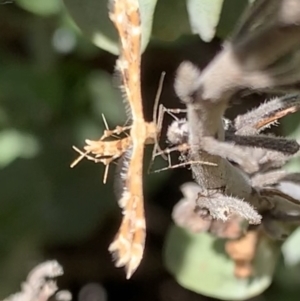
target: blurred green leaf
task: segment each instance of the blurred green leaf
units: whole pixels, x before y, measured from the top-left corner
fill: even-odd
[[[281,260],[277,270],[276,276],[274,280],[281,289],[279,290],[286,292],[286,290],[295,290],[299,289],[300,281],[300,255],[299,251],[300,241],[300,228],[298,227],[287,239],[282,245],[281,249],[283,260]],[[289,300],[293,300],[292,296]]]
[[[0,240],[1,238],[0,248],[4,247],[5,245],[1,239],[5,239],[7,244],[9,245],[18,241],[22,237],[30,234],[31,235],[40,234],[42,230],[43,219],[41,217],[39,209],[41,204],[48,201],[51,197],[49,194],[49,183],[46,176],[46,171],[42,169],[36,158],[32,159],[19,159],[2,169],[0,174],[1,192],[0,230]]]
[[[248,0],[185,0],[162,1],[152,0],[139,0],[141,12],[142,24],[142,48],[145,49],[151,37],[166,41],[172,41],[180,37],[181,35],[194,33],[199,35],[203,41],[210,42],[214,37],[217,31],[218,36],[224,38],[228,35],[233,28],[240,15],[248,3]],[[108,16],[107,0],[87,0],[83,2],[80,0],[63,0],[69,12],[78,26],[97,46],[114,54],[118,54],[118,38],[117,33],[113,25]]]
[[[151,37],[152,31],[154,12],[157,4],[157,0],[139,0],[141,14],[142,26],[142,50],[144,51],[146,48]]]
[[[292,266],[300,263],[300,228],[298,228],[292,233],[284,243],[282,246],[282,252],[284,257],[284,261],[286,265],[288,265]]]
[[[215,35],[217,25],[218,25],[221,12],[224,0],[200,0],[202,1],[196,0],[187,0],[187,9],[191,26],[192,33],[199,34],[202,40],[206,42],[210,42]]]
[[[217,37],[224,39],[226,39],[230,34],[244,11],[251,0],[224,0],[223,6],[222,9],[221,14],[219,17],[219,21],[217,25],[216,34]]]
[[[153,154],[152,155],[153,148],[151,147],[146,147],[145,150],[145,162],[147,162],[145,165],[144,170],[147,174],[147,175],[144,180],[145,181],[144,190],[144,194],[146,195],[150,195],[155,190],[159,187],[164,184],[171,175],[171,173],[167,172],[165,172],[153,173],[153,171],[166,167],[167,167],[167,161],[162,158],[158,156],[154,159],[152,158]]]
[[[118,54],[118,38],[117,33],[114,27],[109,18],[108,13],[108,4],[107,0],[63,0],[64,3],[68,11],[76,24],[84,34],[88,37],[99,47],[114,54]]]
[[[0,168],[10,164],[13,161],[19,157],[23,158],[27,158],[34,157],[38,153],[39,147],[37,140],[31,135],[27,134],[11,129],[0,132]]]
[[[32,13],[44,16],[47,16],[59,13],[62,7],[62,3],[61,0],[15,0],[15,1],[19,6],[28,11]]]
[[[203,41],[209,42],[213,39],[215,35],[223,39],[227,38],[234,27],[240,16],[248,4],[249,0],[186,0],[186,2],[181,0],[175,0],[171,2],[165,1],[159,1],[156,8],[153,29],[153,36],[161,40],[170,41],[174,40],[185,34],[198,34]]]
[[[191,31],[187,11],[186,2],[181,0],[174,0],[170,1],[158,1],[154,14],[154,20],[152,33],[153,37],[165,41],[172,41],[178,38],[182,35],[187,33],[191,33]]]
[[[0,273],[0,298],[1,300],[15,292],[18,292],[20,289],[20,283],[24,282],[28,273],[36,262],[42,262],[44,258],[42,256],[40,246],[33,237],[23,235],[22,238],[16,239],[13,242],[13,244],[6,245],[7,249],[7,254],[1,254],[0,261],[1,268]]]
[[[281,291],[285,292],[293,290],[298,290],[298,295],[299,297],[300,276],[300,263],[292,265],[288,264],[285,263],[285,260],[281,260],[279,263],[274,279],[274,285]]]
[[[213,237],[206,233],[198,234],[191,233],[183,229],[173,225],[166,238],[165,252],[164,256],[167,269],[173,274],[179,284],[188,289],[201,294],[223,300],[244,300],[260,294],[271,284],[273,275],[279,252],[279,246],[271,245],[267,240],[261,239],[254,262],[255,275],[250,279],[239,279],[234,276],[234,263],[226,254],[224,248],[225,241]]]
[[[300,139],[300,111],[296,113],[288,116],[282,120],[283,129],[283,133],[287,135],[291,138],[296,139],[298,142]],[[285,169],[291,172],[299,172],[300,168],[300,160],[299,156],[289,161]]]
[[[99,138],[102,134],[105,128],[104,129],[104,124],[99,126],[99,123],[95,122],[93,119],[89,118],[78,118],[76,119],[76,123],[74,126],[75,144],[78,145],[83,145],[86,139],[95,140],[99,139]]]
[[[87,161],[81,163],[73,169],[69,167],[72,160],[76,158],[77,154],[70,148],[73,144],[70,134],[71,125],[57,127],[47,132],[47,136],[44,135],[43,144],[44,150],[40,158],[40,163],[47,172],[47,181],[49,185],[47,192],[49,198],[47,202],[40,203],[39,210],[40,217],[43,221],[43,229],[45,242],[57,243],[59,242],[68,243],[77,242],[86,237],[97,227],[104,221],[111,209],[116,205],[115,198],[112,187],[102,183],[104,167]],[[109,183],[113,184],[111,177],[115,176],[111,172],[108,176]]]
[[[102,120],[102,115],[103,113],[108,122],[109,126],[111,126],[112,122],[118,122],[118,125],[122,125],[126,120],[126,116],[124,108],[127,104],[123,103],[121,92],[117,85],[113,86],[112,80],[112,76],[110,74],[103,71],[95,71],[91,72],[87,78],[87,83],[89,92],[90,92],[93,111],[98,118]]]
[[[78,26],[83,32],[86,35],[99,47],[114,54],[119,54],[118,43],[118,36],[115,28],[109,18],[108,4],[108,0],[63,0],[68,11]],[[157,0],[140,0],[140,4],[142,24],[142,49],[145,50],[151,35],[153,14]]]
[[[64,91],[64,70],[54,70],[41,71],[36,68],[30,63],[21,63],[18,61],[10,61],[8,58],[0,70],[0,100],[5,105],[6,113],[10,123],[17,127],[29,124],[33,127],[37,123],[48,120],[52,114],[52,110],[58,110],[63,103]],[[10,77],[10,81],[6,80]]]
[[[108,213],[116,204],[111,186],[102,184],[103,169],[96,165],[82,164],[75,169],[69,167],[72,158],[71,139],[67,138],[65,127],[59,127],[54,130],[47,130],[47,134],[39,137],[43,150],[36,159],[17,159],[11,164],[2,169],[0,174],[1,192],[0,233],[0,254],[1,246],[5,247],[13,244],[24,235],[38,235],[40,243],[61,242],[68,243],[80,240],[88,235],[105,219]]]

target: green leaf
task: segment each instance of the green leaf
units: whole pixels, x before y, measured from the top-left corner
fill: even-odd
[[[105,221],[112,209],[117,207],[116,200],[113,187],[114,173],[110,170],[108,177],[107,185],[102,184],[104,170],[104,166],[94,164],[93,162],[82,162],[73,169],[69,168],[71,161],[76,158],[78,154],[72,152],[69,146],[74,145],[73,138],[65,133],[71,133],[72,126],[66,125],[47,131],[47,136],[44,135],[43,151],[40,157],[40,162],[42,162],[43,169],[47,171],[47,178],[49,185],[48,191],[49,202],[42,204],[43,207],[39,215],[43,221],[43,232],[46,243],[73,243],[84,239]],[[54,141],[61,140],[59,145]]]
[[[187,9],[185,1],[179,0],[174,0],[170,1],[158,1],[155,11],[154,21],[153,26],[152,34],[155,38],[166,41],[172,41],[180,37],[181,35],[189,33],[190,35],[191,31],[187,11]]]
[[[155,8],[156,8],[157,0],[139,0],[141,14],[142,26],[142,50],[144,51],[146,48],[151,37],[153,20]]]
[[[246,8],[248,6],[249,2],[248,0],[225,0],[223,5],[221,14],[218,21],[217,27],[216,34],[219,38],[226,39],[231,32],[233,30],[242,14]],[[210,1],[213,2],[215,1]]]
[[[24,282],[29,271],[29,266],[38,261],[42,261],[44,259],[41,253],[42,249],[34,237],[22,234],[24,235],[14,236],[11,240],[10,245],[1,246],[0,251],[3,251],[4,247],[8,249],[7,252],[1,254],[0,261],[1,268],[0,273],[0,299],[3,300],[8,296],[12,294],[12,292],[16,292],[20,290],[20,283]]]
[[[238,20],[243,12],[246,8],[248,4],[249,0],[187,0],[187,8],[189,16],[192,32],[200,35],[201,39],[206,42],[210,42],[214,37],[216,35],[223,39],[227,38],[235,26]]]
[[[239,279],[234,276],[234,263],[226,254],[224,248],[225,241],[213,237],[206,233],[198,234],[191,233],[183,229],[173,225],[166,238],[165,253],[165,264],[167,268],[174,276],[179,284],[188,289],[197,293],[223,300],[244,300],[255,296],[261,293],[271,284],[273,275],[279,252],[279,246],[272,245],[267,240],[263,239],[260,242],[254,264],[255,275],[250,279]]]
[[[283,260],[281,260],[279,265],[277,269],[274,281],[275,285],[280,291],[291,290],[295,290],[299,288],[300,282],[300,228],[297,228],[287,239],[282,245],[281,248]]]
[[[86,35],[92,40],[94,44],[101,48],[114,54],[119,54],[118,43],[118,36],[115,28],[108,16],[108,0],[63,0],[68,11],[77,25],[83,32]],[[146,47],[150,38],[151,34],[153,15],[157,0],[139,0],[140,4],[142,24],[142,49],[144,50]]]
[[[286,265],[290,266],[294,266],[295,265],[300,264],[300,228],[297,228],[289,237],[284,243],[282,246],[282,252],[284,257],[284,261]]]
[[[299,141],[300,135],[300,112],[297,112],[286,117],[281,121],[283,129],[283,133],[287,135],[290,139],[291,138],[295,139]],[[300,164],[300,160],[299,156],[296,156],[296,157],[289,161],[287,165],[286,164],[285,169],[291,172],[299,172]]]
[[[159,1],[156,8],[152,34],[156,38],[167,41],[172,41],[185,34],[198,34],[203,41],[210,42],[216,35],[221,38],[225,39],[234,27],[240,16],[248,4],[248,0],[186,0],[186,2],[179,0],[174,0],[172,1]]]
[[[11,129],[9,130],[5,130],[0,133],[0,168],[10,164],[11,162],[20,157],[27,158],[34,157],[38,153],[39,147],[37,140],[33,136]]]
[[[192,33],[199,34],[202,40],[206,42],[210,42],[214,38],[216,30],[217,25],[218,25],[221,12],[224,0],[187,0],[187,9],[189,17]]]
[[[127,117],[124,111],[124,106],[122,97],[121,90],[113,85],[112,80],[112,76],[104,71],[95,71],[90,73],[87,77],[87,83],[89,92],[91,97],[91,101],[92,109],[96,116],[102,121],[102,113],[106,117],[108,124],[110,128],[116,125],[121,125],[126,122]],[[117,123],[118,124],[113,124],[112,122]]]
[[[15,2],[21,7],[26,10],[32,13],[44,16],[47,16],[59,13],[62,7],[62,5],[61,0],[16,0]]]

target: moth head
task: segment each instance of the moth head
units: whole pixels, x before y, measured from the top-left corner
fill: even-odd
[[[172,122],[167,131],[167,136],[168,142],[169,142],[174,145],[183,144],[181,143],[186,143],[188,138],[188,124],[186,120],[187,119],[179,119],[181,120],[176,120]]]
[[[230,119],[223,117],[222,120],[223,125],[224,129],[224,130],[228,130],[233,131],[234,129],[233,124],[232,126],[232,121]]]

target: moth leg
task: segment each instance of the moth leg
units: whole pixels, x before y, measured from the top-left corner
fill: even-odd
[[[156,113],[154,113],[153,118],[154,121],[156,125],[157,130],[157,134],[155,140],[150,163],[148,169],[148,173],[151,172],[151,168],[155,159],[155,157],[159,155],[163,157],[163,159],[168,160],[170,166],[170,157],[168,153],[166,157],[166,152],[162,150],[159,144],[159,139],[161,134],[163,123],[165,113],[169,114],[170,116],[176,120],[179,120],[177,116],[173,114],[177,114],[186,113],[186,109],[181,109],[177,108],[173,109],[173,108],[169,109],[165,107],[161,104],[159,107],[158,112],[158,116],[156,119]],[[155,112],[156,110],[156,105],[154,110]]]
[[[168,148],[162,151],[162,153],[167,154],[168,162],[168,166],[157,170],[153,171],[153,173],[156,173],[170,169],[173,169],[186,166],[188,165],[197,164],[201,164],[205,165],[216,166],[216,165],[217,164],[206,161],[197,161],[189,160],[184,157],[187,156],[183,153],[186,153],[189,149],[189,145],[185,143],[171,148]],[[184,158],[184,162],[174,165],[173,166],[171,162],[171,158],[170,153],[177,151],[181,153]],[[160,155],[160,153],[156,154],[159,155]]]
[[[189,165],[196,164],[200,165],[199,164],[212,166],[216,166],[216,164],[206,161],[187,161],[175,165],[171,165],[171,163],[166,167],[153,171],[153,173],[158,173],[162,171],[167,171],[165,170],[173,169],[186,166]]]

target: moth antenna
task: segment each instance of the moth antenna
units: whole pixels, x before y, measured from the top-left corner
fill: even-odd
[[[161,74],[159,81],[159,83],[157,91],[155,98],[154,104],[153,115],[153,120],[156,125],[157,123],[157,114],[159,102],[160,97],[162,93],[162,90],[165,77],[166,73],[164,70]]]
[[[106,130],[109,130],[108,124],[104,114],[103,113],[101,114],[103,121],[103,122],[105,126]]]
[[[146,173],[150,173],[151,167],[152,167],[157,150],[161,151],[161,149],[159,145],[159,140],[161,132],[162,126],[162,125],[158,120],[160,116],[157,116],[158,109],[159,105],[159,100],[162,92],[163,84],[166,73],[167,72],[162,72],[160,78],[157,92],[155,98],[153,110],[153,121],[156,126],[156,130],[157,134],[154,137],[154,144],[152,152],[151,159],[150,163],[148,167],[148,172]]]
[[[162,93],[162,90],[166,72],[162,72],[159,81],[158,89],[155,98],[153,112],[153,121],[156,126],[158,123],[157,118],[158,120],[157,111],[158,113],[159,100]],[[162,129],[158,127],[157,130],[157,135],[155,135],[155,141],[154,145],[153,152],[157,149],[161,150],[159,146],[158,141],[160,136],[161,130]],[[153,159],[153,154],[152,156]]]

